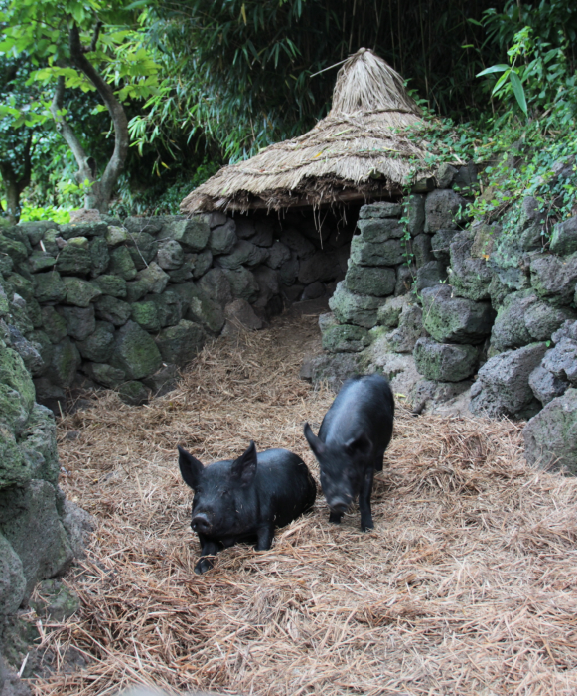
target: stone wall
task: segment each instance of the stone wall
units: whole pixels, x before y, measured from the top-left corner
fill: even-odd
[[[16,678],[4,669],[2,655],[21,662],[23,657],[18,651],[20,625],[15,615],[21,605],[26,604],[37,582],[62,575],[77,556],[82,555],[85,534],[91,529],[90,517],[66,499],[58,484],[60,471],[54,416],[50,410],[36,403],[34,385],[30,371],[42,365],[42,355],[23,334],[32,332],[32,324],[21,296],[13,292],[4,275],[10,275],[11,264],[6,257],[0,257],[2,268],[0,275],[0,693],[5,682],[13,689],[17,688]],[[12,668],[21,666],[12,661]]]
[[[534,463],[562,466],[577,473],[577,451],[572,443],[577,436],[577,235],[577,216],[554,224],[550,243],[546,243],[548,221],[534,198],[528,197],[514,205],[500,222],[489,225],[460,219],[465,201],[460,192],[451,189],[450,177],[443,188],[396,203],[376,203],[362,207],[345,280],[339,284],[330,304],[333,313],[320,317],[325,353],[303,367],[303,376],[316,381],[327,379],[336,386],[351,373],[379,370],[388,376],[398,397],[411,404],[414,411],[437,410],[447,413],[470,413],[491,418],[531,419],[526,430],[527,458]],[[574,167],[568,172],[576,178]]]
[[[151,392],[156,394],[173,386],[178,368],[189,362],[211,336],[234,330],[235,319],[257,326],[295,300],[318,297],[334,290],[334,283],[344,277],[357,211],[351,223],[324,214],[320,232],[312,215],[292,214],[282,219],[261,215],[231,219],[219,213],[187,219],[181,216],[117,219],[106,216],[93,221],[59,225],[49,221],[25,223],[0,231],[0,267],[9,296],[17,295],[28,311],[22,332],[43,359],[29,361],[38,400],[56,412],[66,407],[66,389],[100,387],[117,389],[127,404],[143,404]]]

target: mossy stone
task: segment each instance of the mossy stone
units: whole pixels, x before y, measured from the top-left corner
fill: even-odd
[[[11,273],[7,278],[7,283],[12,291],[18,294],[28,302],[34,298],[35,287],[33,282],[28,280],[18,273]]]
[[[135,280],[137,281],[130,282],[126,284],[126,301],[130,303],[136,302],[146,295],[149,291],[149,284],[144,280]]]
[[[206,329],[213,334],[219,333],[224,326],[225,316],[222,308],[217,302],[213,300],[198,286],[191,283],[193,289],[190,295],[185,312],[185,318],[199,323]],[[174,290],[178,292],[180,286],[174,286]]]
[[[204,217],[199,216],[188,220],[179,220],[165,224],[164,229],[164,234],[169,238],[179,242],[185,249],[194,252],[200,252],[206,248],[210,237],[210,227]]]
[[[158,243],[155,238],[146,232],[142,232],[130,236],[127,243],[127,247],[137,270],[143,270],[154,259],[158,251]]]
[[[67,335],[66,319],[60,315],[53,306],[48,305],[43,307],[42,308],[42,328],[53,344],[61,342]]]
[[[69,223],[60,225],[60,234],[64,239],[69,240],[80,237],[102,237],[107,233],[108,225],[103,221],[95,221],[91,222],[87,222]]]
[[[329,301],[329,305],[339,322],[343,324],[352,324],[368,328],[372,328],[377,322],[377,311],[380,305],[384,304],[384,298],[354,293],[347,289],[343,282],[337,285],[335,293]]]
[[[129,237],[127,230],[123,227],[119,226],[109,226],[106,233],[105,238],[108,247],[113,248],[125,243],[128,241]]]
[[[80,341],[76,344],[80,354],[84,359],[99,363],[104,363],[111,357],[115,339],[114,330],[114,325],[108,322],[96,321],[95,331],[82,341]]]
[[[377,268],[361,267],[351,263],[349,266],[345,279],[345,286],[350,290],[357,293],[375,296],[384,296],[391,295],[394,291],[396,280],[395,270],[392,268]]]
[[[14,266],[12,259],[8,256],[0,253],[0,274],[5,275],[9,274],[13,270]]]
[[[31,472],[30,468],[24,460],[20,450],[13,430],[12,425],[5,425],[0,419],[0,489],[10,486],[17,485],[22,485],[31,479]],[[0,385],[0,403],[2,406],[7,393],[3,388],[4,385]]]
[[[400,239],[389,239],[376,243],[365,241],[362,236],[356,236],[352,238],[351,247],[351,261],[359,266],[395,266],[402,263],[405,259],[404,253],[407,253]]]
[[[38,404],[35,404],[20,439],[19,445],[24,461],[30,469],[32,478],[47,480],[55,486],[58,482],[60,467],[57,444],[56,426],[53,413],[48,409]]]
[[[155,303],[158,317],[161,327],[176,325],[184,317],[185,306],[179,294],[169,290],[159,294],[155,294],[147,295],[145,299]]]
[[[42,324],[41,306],[35,298],[33,298],[29,301],[27,301],[26,311],[35,329],[41,328]]]
[[[59,307],[58,312],[66,319],[67,334],[77,341],[81,341],[87,338],[95,329],[95,317],[94,306],[86,307],[71,307],[63,306]]]
[[[207,273],[212,266],[213,262],[213,256],[212,252],[208,249],[196,254],[196,258],[194,264],[193,275],[195,279],[199,279]]]
[[[110,254],[110,272],[115,275],[118,275],[126,281],[133,280],[137,274],[137,270],[135,266],[131,255],[127,247],[122,246],[113,250]]]
[[[463,297],[453,297],[452,286],[444,284],[423,289],[421,294],[423,306],[423,326],[438,343],[450,343],[479,344],[490,334],[494,319],[495,313],[489,302],[477,302]]]
[[[47,253],[52,256],[57,257],[60,252],[60,248],[56,240],[62,239],[60,235],[59,229],[55,228],[50,228],[45,234],[43,239],[42,244],[46,252]]]
[[[364,328],[359,326],[340,324],[330,326],[322,333],[322,344],[324,349],[332,353],[351,352],[360,352],[370,343],[369,332]]]
[[[155,332],[161,329],[161,325],[157,308],[157,303],[150,300],[142,302],[136,302],[131,305],[131,319],[139,324],[143,328],[148,331]]]
[[[46,332],[40,329],[37,329],[29,334],[29,340],[35,345],[41,356],[44,366],[39,370],[35,372],[35,377],[41,376],[48,368],[52,360],[54,350],[53,343]]]
[[[234,270],[223,269],[223,272],[229,282],[233,297],[247,300],[249,302],[253,302],[257,299],[259,291],[259,284],[252,272],[242,266]]]
[[[35,401],[35,390],[31,375],[27,370],[22,358],[15,350],[4,345],[0,347],[0,420],[19,433],[26,423]]]
[[[148,292],[156,294],[162,293],[165,289],[170,279],[170,278],[157,264],[153,262],[146,269],[139,271],[137,276],[138,280],[145,282],[148,287]]]
[[[183,365],[191,361],[203,347],[205,342],[206,336],[204,330],[200,324],[188,320],[182,319],[177,326],[169,327],[160,332],[156,340],[158,346],[161,354],[165,362],[179,365]]]
[[[108,364],[102,363],[87,362],[82,365],[82,371],[93,381],[109,389],[114,389],[124,382],[126,377],[124,370],[112,366]]]
[[[96,314],[98,318],[110,322],[116,326],[120,326],[126,323],[131,314],[131,305],[123,300],[107,295],[103,295],[96,300],[95,305]]]
[[[390,239],[398,239],[402,237],[404,233],[404,227],[400,224],[398,219],[390,218],[379,218],[375,219],[360,219],[357,224],[358,228],[361,232],[361,238],[366,242],[380,243]]]
[[[96,277],[106,272],[110,263],[110,257],[107,244],[104,238],[100,237],[97,237],[90,241],[89,249],[91,264],[91,277]]]
[[[109,275],[103,275],[92,281],[94,285],[99,288],[102,294],[108,295],[119,298],[125,298],[127,294],[127,284],[125,280],[117,276]]]
[[[124,370],[129,380],[139,380],[152,374],[157,371],[162,363],[162,356],[153,338],[135,322],[129,320],[117,333],[112,356],[110,360],[112,366]]]
[[[0,587],[0,616],[4,616],[16,613],[25,595],[26,583],[21,560],[7,540],[0,533],[0,576],[2,580]],[[6,691],[9,689],[15,694],[8,683]],[[0,430],[0,442],[2,442],[2,436]],[[1,481],[1,467],[0,463],[0,483]]]
[[[141,381],[132,380],[121,385],[118,390],[118,394],[121,400],[128,405],[135,406],[140,406],[148,403],[149,397],[149,391]]]
[[[41,303],[57,303],[65,301],[67,292],[66,286],[63,281],[60,275],[57,271],[53,271],[45,273],[39,273],[35,275],[35,297]]]
[[[157,261],[159,266],[166,271],[173,271],[182,267],[185,261],[185,256],[181,245],[176,240],[166,240],[161,243],[158,248],[158,252]]]
[[[26,487],[20,500],[21,510],[18,515],[2,525],[2,533],[22,561],[24,573],[27,582],[26,593],[28,597],[38,580],[64,573],[74,558],[58,511],[56,489],[50,482],[39,480],[32,480]]]
[[[0,233],[0,254],[6,254],[13,260],[14,264],[18,265],[25,262],[28,257],[28,251],[26,247],[22,242],[11,239],[3,234]]]
[[[64,340],[54,346],[54,352],[51,364],[45,374],[51,382],[57,386],[64,388],[68,388],[72,385],[77,370],[81,363],[81,359],[78,351],[75,345],[69,338],[65,338]]]
[[[58,257],[56,267],[57,271],[64,275],[78,275],[82,276],[86,275],[90,272],[92,264],[87,242],[85,246],[74,244],[69,242],[62,250]]]
[[[440,344],[430,338],[419,338],[416,343],[413,354],[417,369],[426,379],[444,382],[458,382],[466,379],[475,373],[478,362],[479,350],[477,346],[462,344]]]
[[[102,295],[102,291],[92,283],[73,277],[68,277],[63,280],[66,287],[66,300],[67,304],[85,308],[90,306],[90,303]]]
[[[34,251],[28,260],[30,271],[33,273],[44,271],[55,266],[56,264],[56,258],[42,251]]]

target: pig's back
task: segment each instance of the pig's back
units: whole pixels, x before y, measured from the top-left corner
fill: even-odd
[[[257,454],[257,479],[256,484],[261,504],[270,505],[275,519],[276,526],[281,527],[288,524],[310,509],[315,502],[317,489],[316,484],[307,466],[301,458],[288,450],[279,448],[262,451]]]
[[[386,446],[391,437],[394,412],[394,400],[388,383],[382,376],[374,375],[352,378],[346,381],[326,415],[319,431],[319,437],[325,442],[343,443],[363,432],[367,433],[375,442],[376,446]]]

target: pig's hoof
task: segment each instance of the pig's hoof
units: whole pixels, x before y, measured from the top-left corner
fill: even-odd
[[[194,569],[195,574],[201,575],[213,568],[213,563],[206,559],[201,559],[197,564]]]
[[[374,525],[372,521],[369,521],[371,522],[361,524],[361,530],[364,532],[372,530],[374,527]]]
[[[335,514],[331,513],[329,517],[329,522],[333,524],[341,524],[342,516],[340,515]]]

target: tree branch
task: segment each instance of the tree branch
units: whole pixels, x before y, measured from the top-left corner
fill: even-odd
[[[65,86],[65,80],[64,76],[59,76],[53,100],[50,109],[59,130],[63,136],[68,146],[72,152],[79,168],[76,178],[80,184],[83,180],[94,181],[91,171],[87,163],[87,156],[80,142],[62,114],[64,100]]]
[[[101,27],[103,26],[103,21],[98,20],[96,24],[91,42],[89,48],[84,51],[86,52],[93,52],[95,51]]]
[[[24,148],[23,156],[24,160],[24,172],[22,178],[17,182],[18,192],[20,195],[26,187],[30,185],[32,169],[32,149],[33,133],[30,132]]]
[[[80,40],[78,28],[75,23],[70,30],[69,37],[70,54],[73,62],[87,77],[91,81],[108,110],[113,124],[115,135],[115,144],[113,153],[100,180],[101,198],[109,201],[125,161],[127,155],[129,143],[128,122],[123,107],[114,95],[112,88],[105,81],[85,56]]]

